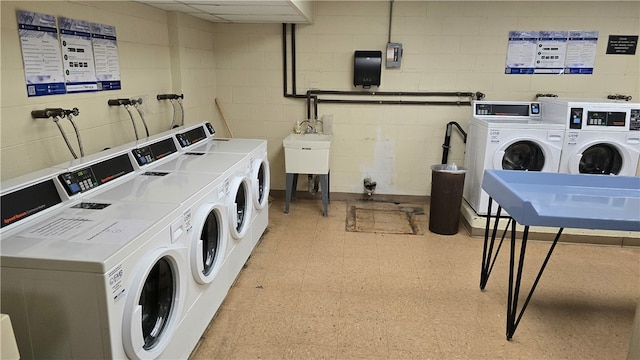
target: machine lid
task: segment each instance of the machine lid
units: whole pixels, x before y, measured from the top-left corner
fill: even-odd
[[[221,174],[235,171],[243,160],[248,156],[248,154],[228,153],[216,153],[198,152],[196,156],[184,154],[153,168],[156,170],[162,171],[181,172],[204,173],[217,173]]]

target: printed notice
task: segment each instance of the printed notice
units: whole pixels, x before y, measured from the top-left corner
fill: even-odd
[[[632,55],[635,55],[639,36],[637,35],[609,35],[609,39],[606,54]]]
[[[537,45],[534,74],[561,74],[564,70],[564,64],[567,45],[568,35],[568,31],[540,31]]]
[[[592,74],[594,69],[596,53],[596,49],[598,38],[598,31],[570,31],[567,46],[565,60],[565,74]]]
[[[19,236],[39,239],[56,240],[63,240],[71,238],[89,230],[89,229],[97,224],[97,221],[82,217],[64,216],[60,216],[42,224],[37,227],[23,233]]]
[[[28,97],[37,96],[62,94],[66,93],[63,67],[55,17],[51,15],[41,14],[19,10],[17,13],[19,34],[21,45],[27,91]]]
[[[505,74],[533,74],[535,65],[537,45],[539,35],[537,31],[509,31],[509,38],[506,63],[505,70]]]
[[[59,22],[63,61],[67,92],[85,92],[98,90],[91,37],[91,30],[90,23],[86,21],[65,18],[61,17]]]
[[[145,221],[125,219],[112,219],[101,221],[81,216],[66,216],[62,215],[45,222],[30,230],[23,232],[18,236],[36,239],[62,241],[91,244],[116,245],[122,245],[130,241],[143,232],[151,223],[150,221]]]
[[[598,37],[598,31],[510,31],[505,70],[505,74],[593,74],[595,62]]]
[[[91,32],[95,65],[96,76],[98,81],[98,86],[100,90],[116,90],[121,89],[121,82],[119,66],[119,60],[115,26],[91,23]]]

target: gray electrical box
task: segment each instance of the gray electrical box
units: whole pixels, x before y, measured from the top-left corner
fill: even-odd
[[[386,60],[386,68],[399,68],[401,63],[402,53],[402,44],[398,43],[387,43]]]

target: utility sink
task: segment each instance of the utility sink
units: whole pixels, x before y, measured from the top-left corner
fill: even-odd
[[[319,174],[329,174],[329,169],[330,147],[331,147],[332,135],[320,134],[298,134],[292,133],[283,140],[283,144],[285,151],[285,167],[286,173]]]

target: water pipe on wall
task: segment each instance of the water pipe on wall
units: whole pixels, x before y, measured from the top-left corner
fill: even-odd
[[[32,118],[37,119],[46,119],[51,118],[57,126],[64,140],[74,159],[77,159],[78,157],[70,143],[59,122],[60,119],[65,117],[69,120],[73,127],[75,132],[81,156],[84,156],[84,152],[83,147],[78,129],[72,117],[79,115],[79,111],[78,108],[67,110],[60,108],[47,108],[43,110],[33,110],[31,113]]]
[[[180,126],[184,126],[184,108],[182,103],[182,99],[184,99],[184,94],[159,94],[157,96],[157,100],[169,100],[172,106],[173,110],[173,115],[172,122],[170,126],[170,130],[177,127]],[[181,122],[179,126],[176,121],[176,110],[175,103],[179,104],[181,111]]]

